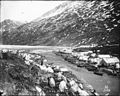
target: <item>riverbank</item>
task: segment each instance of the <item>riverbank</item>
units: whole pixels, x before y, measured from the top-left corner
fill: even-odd
[[[103,95],[107,92],[105,91],[110,91],[110,93],[108,94],[113,95],[120,95],[119,89],[120,89],[119,85],[120,83],[120,79],[113,76],[110,76],[106,74],[105,73],[102,77],[94,74],[86,69],[82,68],[78,68],[78,67],[71,64],[70,64],[59,56],[57,56],[53,53],[49,52],[45,53],[41,53],[43,54],[47,57],[48,61],[48,62],[52,62],[56,65],[63,66],[67,68],[68,69],[74,73],[72,74],[75,74],[78,78],[78,79],[82,78],[88,82],[88,84],[92,85],[100,95]]]

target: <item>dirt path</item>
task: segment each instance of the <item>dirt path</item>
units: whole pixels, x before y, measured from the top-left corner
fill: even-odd
[[[66,61],[59,56],[57,56],[53,53],[49,52],[45,53],[41,53],[46,56],[48,60],[48,62],[49,62],[53,63],[52,62],[56,65],[63,66],[67,68],[68,70],[72,71],[72,73],[76,75],[78,79],[81,79],[82,78],[87,81],[87,83],[92,85],[93,87],[94,88],[95,88],[98,93],[102,95],[105,94],[104,90],[106,85],[108,86],[111,91],[110,92],[111,95],[117,95],[119,94],[120,96],[119,89],[120,89],[119,85],[120,83],[118,78],[112,77],[105,74],[103,76],[99,76],[92,73],[92,72],[85,70],[87,69],[82,68],[78,68],[78,67],[71,64]]]

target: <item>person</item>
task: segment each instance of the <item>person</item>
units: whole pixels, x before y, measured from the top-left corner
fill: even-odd
[[[116,65],[113,65],[113,73],[116,74]]]
[[[3,59],[8,59],[8,50],[7,49],[3,49],[2,54]]]
[[[120,72],[120,64],[118,63],[116,63],[116,71],[119,72]]]
[[[94,96],[99,96],[99,95],[94,88],[91,92],[93,95]]]
[[[4,58],[3,57],[2,54],[2,50],[0,50],[0,59]]]
[[[43,65],[46,61],[47,63],[47,58],[46,60],[44,56],[41,56],[41,65]]]
[[[5,92],[1,89],[0,90],[0,96],[3,96],[1,95]]]
[[[43,60],[41,56],[41,65],[43,65]]]
[[[108,85],[105,85],[103,92],[104,92],[105,96],[108,96],[111,90],[109,89]]]

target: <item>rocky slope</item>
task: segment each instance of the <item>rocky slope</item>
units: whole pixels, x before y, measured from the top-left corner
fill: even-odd
[[[6,35],[5,36],[3,35],[4,40],[3,44],[16,44],[21,45],[19,44],[26,45],[50,45],[55,46],[53,45],[66,46],[78,46],[82,44],[98,44],[115,43],[119,43],[119,39],[120,19],[119,21],[120,13],[120,4],[117,0],[113,2],[107,1],[87,1],[83,0],[81,1],[69,1],[65,2],[54,9],[44,14],[39,18],[36,19],[29,23],[24,24],[16,28],[8,35],[7,35],[8,30],[6,33],[2,32]],[[9,40],[8,38],[9,35]]]
[[[5,20],[1,23],[0,27],[2,30],[3,31],[10,31],[16,28],[21,25],[22,25],[22,23],[17,21],[9,20],[11,19],[7,19]]]
[[[13,36],[12,32],[18,29],[15,29],[24,23],[22,23],[17,21],[9,20],[11,19],[8,19],[4,20],[2,23],[1,21],[0,28],[0,34],[2,35],[1,38],[2,36],[1,42],[2,40],[3,44],[9,44],[9,40],[11,37],[12,34]]]

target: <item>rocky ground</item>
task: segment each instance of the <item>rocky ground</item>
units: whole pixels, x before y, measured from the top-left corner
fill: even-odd
[[[62,58],[61,57],[56,55],[53,52],[49,51],[44,52],[46,51],[41,52],[41,50],[39,51],[37,50],[36,52],[35,50],[33,51],[33,50],[29,52],[31,53],[37,53],[46,57],[48,61],[46,62],[49,63],[53,63],[56,67],[57,65],[59,66],[67,68],[68,70],[72,72],[75,76],[79,80],[86,86],[89,84],[93,86],[94,90],[95,88],[97,92],[101,95],[106,95],[104,94],[109,93],[111,95],[118,95],[120,94],[119,91],[119,78],[116,78],[112,76],[108,76],[107,74],[104,74],[102,77],[94,74],[92,72],[85,70],[87,69],[82,68],[78,68],[78,67],[73,65],[66,61]],[[19,88],[25,86],[23,87],[28,89],[26,90],[23,90],[21,94],[27,94],[30,92],[28,91],[27,90],[31,90],[35,92],[37,93],[35,94],[39,94],[40,93],[36,92],[35,84],[31,81],[32,82],[31,85],[32,87],[30,89],[26,87],[31,86],[28,84],[28,79],[26,80],[25,78],[25,83],[24,81],[22,84],[26,83],[26,84],[26,85],[22,85],[18,84],[21,82],[17,82],[16,80],[13,82],[11,81],[12,79],[9,79],[10,78],[6,76],[8,75],[4,76],[6,77],[2,76],[5,78],[8,78],[8,80],[9,81],[13,83],[6,83],[5,82],[5,86],[9,86],[8,87],[7,91],[10,92],[11,92],[13,86],[13,89],[18,89],[17,92],[21,91],[20,90]],[[27,73],[28,72],[24,70],[22,71],[26,73],[26,74],[22,76],[26,78],[28,78],[30,79],[29,80],[33,80],[34,82],[34,80],[28,77],[32,73]],[[25,69],[27,70],[29,69],[26,69],[29,66],[24,66]],[[2,89],[2,84],[4,83],[0,82],[1,86],[0,86]],[[12,70],[14,71],[11,71],[11,73],[15,73],[14,72],[16,70]],[[12,66],[13,61],[12,63],[11,61],[11,65],[8,66],[8,67]],[[50,77],[50,73],[48,76],[46,73],[46,76]],[[19,68],[22,68],[23,66],[19,66]],[[16,75],[14,74],[13,77],[16,77]],[[13,65],[14,65],[18,63],[14,63]],[[11,88],[9,91],[8,89],[11,87]],[[24,79],[24,78],[21,77],[21,79]],[[4,65],[3,63],[0,64]],[[8,65],[7,62],[6,65]],[[21,71],[20,72],[22,75]],[[15,85],[20,85],[18,86]],[[12,78],[14,79],[16,78]]]
[[[93,72],[91,72],[86,69],[82,68],[78,68],[78,67],[73,65],[61,58],[61,56],[58,56],[53,53],[49,52],[50,53],[42,53],[48,58],[48,62],[52,62],[50,61],[54,62],[55,65],[63,66],[70,70],[71,71],[76,75],[78,79],[84,79],[82,80],[87,82],[87,83],[92,85],[100,95],[104,95],[106,93],[106,89],[109,89],[107,90],[110,94],[111,95],[117,95],[119,94],[120,96],[119,88],[120,90],[119,83],[120,85],[119,78],[117,78],[113,76],[109,76],[106,74],[105,73],[102,77],[97,75],[93,74]]]
[[[46,54],[44,53],[50,53],[48,52],[43,53],[45,52],[44,51],[39,53],[37,49],[37,51],[30,51],[32,52],[17,50],[0,50],[0,95],[4,96],[5,95],[7,96],[12,95],[16,95],[20,96],[21,95],[48,96],[64,96],[79,96],[83,95],[87,96],[84,94],[90,95],[95,93],[93,87],[87,83],[82,79],[78,79],[72,72],[72,70],[67,69],[65,65],[60,66],[53,63],[57,63],[52,61],[52,59],[56,59],[58,58],[51,58],[51,61],[50,58],[47,56],[55,56],[54,53],[48,55]],[[43,60],[48,60],[48,62],[44,62],[45,61]],[[60,64],[59,60],[58,59],[59,64]],[[44,63],[42,64],[42,60]]]

